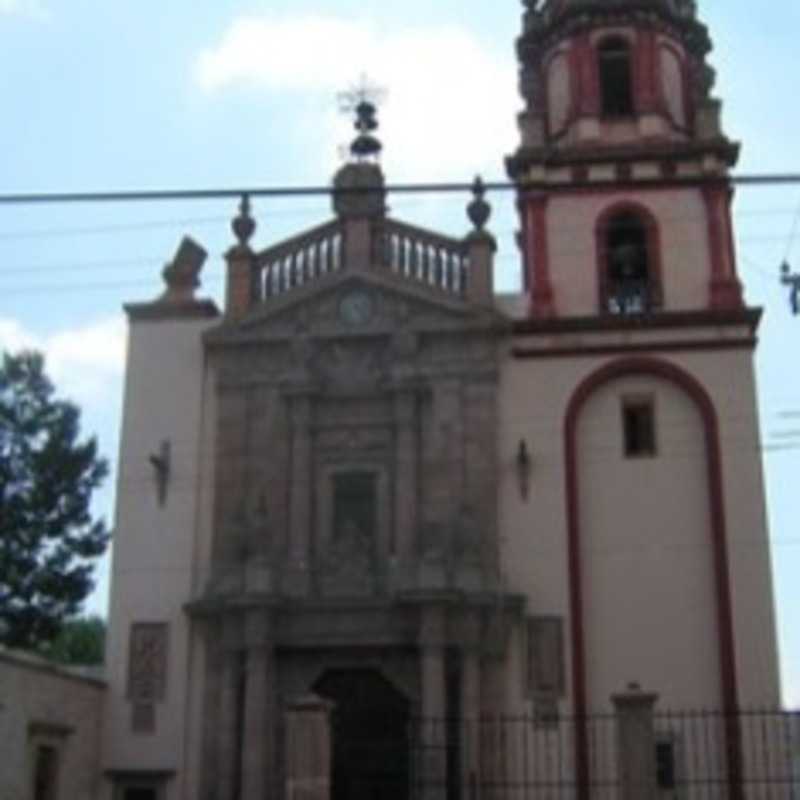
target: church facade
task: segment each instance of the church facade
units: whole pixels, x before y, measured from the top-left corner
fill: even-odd
[[[494,293],[490,209],[478,180],[467,208],[470,231],[458,240],[389,217],[370,104],[362,102],[352,160],[335,176],[333,219],[259,252],[250,245],[257,226],[246,196],[233,225],[224,310],[195,296],[205,251],[186,239],[165,271],[166,292],[153,303],[131,305],[112,588],[102,795],[110,800],[258,800],[285,797],[289,754],[286,710],[313,695],[332,704],[333,797],[410,796],[418,769],[439,777],[437,797],[460,798],[476,778],[504,770],[486,736],[464,733],[491,718],[529,718],[545,729],[561,718],[572,719],[568,759],[580,785],[592,769],[587,718],[611,710],[611,697],[636,683],[669,709],[779,707],[780,693],[752,358],[760,312],[745,305],[736,272],[730,208],[738,147],[723,134],[708,56],[711,41],[690,0],[549,0],[527,3],[518,49],[523,99],[520,146],[505,162],[518,197],[523,292],[513,296]],[[427,748],[423,767],[406,742],[414,724]],[[742,747],[735,724],[724,729],[728,757]]]

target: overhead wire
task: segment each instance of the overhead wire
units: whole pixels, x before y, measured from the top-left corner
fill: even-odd
[[[226,199],[269,197],[306,197],[369,193],[376,190],[369,187],[337,188],[330,185],[307,185],[303,186],[261,186],[230,188],[90,191],[72,192],[8,193],[0,194],[0,205],[80,204],[85,203],[126,203]],[[773,173],[769,174],[712,175],[650,179],[640,179],[624,182],[614,179],[595,181],[575,181],[565,185],[544,181],[527,181],[522,184],[507,180],[486,181],[482,184],[486,191],[520,191],[525,192],[585,189],[619,188],[628,185],[638,188],[646,188],[651,184],[655,186],[695,186],[699,184],[717,184],[754,186],[800,184],[800,173]],[[422,182],[387,184],[382,190],[399,194],[415,194],[461,192],[473,191],[474,182],[451,181],[447,182]]]

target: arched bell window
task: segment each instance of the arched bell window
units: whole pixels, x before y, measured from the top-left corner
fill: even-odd
[[[635,111],[634,102],[632,60],[630,44],[622,37],[612,37],[601,42],[598,47],[598,67],[601,101],[601,112],[603,116],[614,117],[632,116]]]
[[[601,306],[603,311],[615,314],[642,314],[660,306],[660,285],[658,259],[658,239],[655,221],[637,208],[621,208],[606,215],[599,225],[598,234]]]

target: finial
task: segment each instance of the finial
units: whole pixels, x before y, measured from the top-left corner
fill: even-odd
[[[251,204],[249,195],[245,193],[242,196],[239,208],[239,215],[232,220],[231,227],[234,234],[238,242],[241,247],[248,247],[257,225],[251,215]]]
[[[482,232],[491,215],[491,206],[484,198],[486,189],[482,179],[478,174],[475,179],[472,186],[473,199],[469,204],[467,208],[467,213],[470,220],[478,231]]]
[[[385,91],[369,83],[365,75],[362,75],[359,83],[347,91],[340,93],[338,97],[340,110],[347,114],[355,114],[354,126],[358,134],[350,146],[350,152],[355,161],[377,160],[383,148],[382,144],[375,134],[379,126],[377,119],[377,108],[385,96]]]

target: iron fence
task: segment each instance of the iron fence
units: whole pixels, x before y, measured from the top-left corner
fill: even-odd
[[[664,800],[800,800],[800,714],[781,711],[742,711],[733,715],[711,710],[652,713],[638,732],[646,746],[622,750],[621,742],[631,742],[620,735],[621,718],[613,713],[589,715],[581,718],[558,715],[464,719],[410,720],[408,727],[409,766],[408,795],[416,800],[534,800],[612,800],[652,796]],[[635,774],[644,769],[641,793],[636,789]],[[582,751],[578,741],[581,736],[585,745]],[[642,717],[632,723],[642,725]]]

